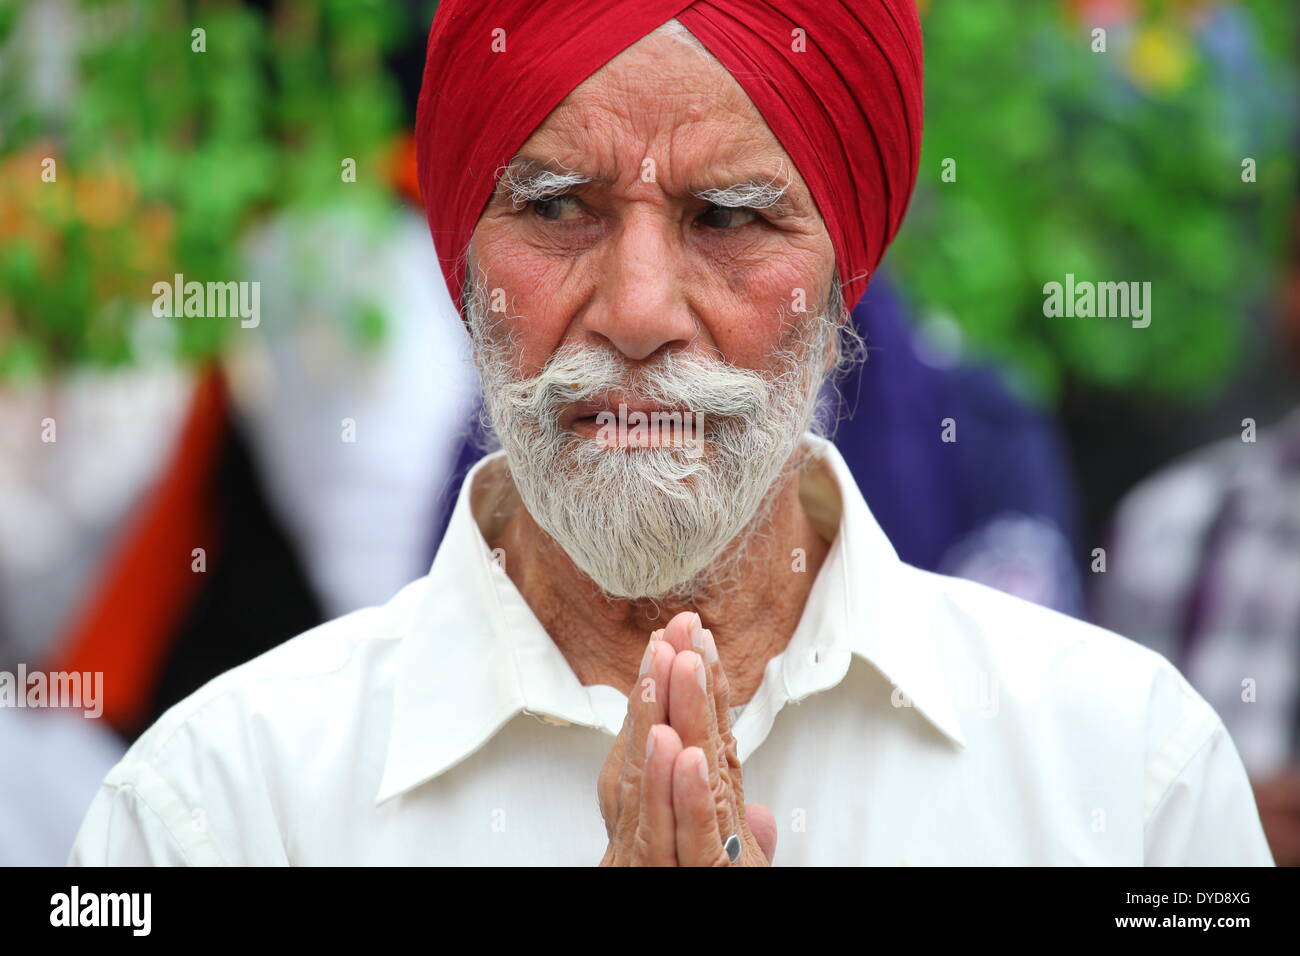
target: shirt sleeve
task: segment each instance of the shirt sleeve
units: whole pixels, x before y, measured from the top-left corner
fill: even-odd
[[[129,767],[119,764],[101,786],[82,823],[68,860],[69,866],[156,866],[223,865],[225,861],[208,831],[203,811],[187,807],[162,777],[145,763]]]
[[[1262,826],[1252,789],[1238,753],[1222,721],[1205,705],[1208,714],[1194,726],[1208,729],[1208,733],[1185,733],[1174,736],[1156,757],[1148,777],[1162,787],[1145,827],[1145,864],[1151,866],[1275,866]]]

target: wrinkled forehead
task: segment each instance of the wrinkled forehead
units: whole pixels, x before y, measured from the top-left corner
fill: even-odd
[[[731,123],[746,135],[776,140],[753,102],[724,66],[705,51],[699,51],[656,31],[625,49],[576,86],[540,125],[538,132],[577,122],[590,123],[598,135],[607,123],[634,130],[649,139],[680,132],[717,136]]]
[[[666,190],[690,193],[731,186],[739,182],[767,182],[790,186],[793,193],[807,197],[807,187],[791,159],[743,87],[709,52],[658,30],[628,47],[577,86],[533,131],[516,154],[510,168],[515,176],[574,173],[599,185],[618,186],[636,180],[660,183]]]

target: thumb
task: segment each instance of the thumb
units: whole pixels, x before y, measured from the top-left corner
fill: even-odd
[[[773,815],[769,809],[759,803],[751,803],[746,805],[746,821],[748,826],[769,864],[773,861],[777,839],[777,828]]]

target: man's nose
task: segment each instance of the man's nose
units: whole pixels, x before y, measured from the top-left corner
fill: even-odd
[[[683,286],[681,267],[684,253],[677,227],[655,209],[640,209],[626,218],[606,249],[597,291],[583,323],[587,331],[605,339],[630,361],[643,361],[668,343],[687,344],[698,334],[697,324]]]

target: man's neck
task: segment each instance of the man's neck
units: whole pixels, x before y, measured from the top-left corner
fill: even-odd
[[[650,633],[662,627],[679,611],[696,611],[713,634],[731,687],[733,707],[748,702],[760,685],[767,661],[783,650],[793,634],[829,546],[813,526],[800,501],[798,472],[785,476],[761,522],[747,531],[747,547],[724,588],[702,590],[691,603],[679,606],[644,600],[611,599],[600,591],[536,523],[523,506],[516,507],[487,545],[508,554],[507,573],[583,685],[605,684],[630,694]]]

